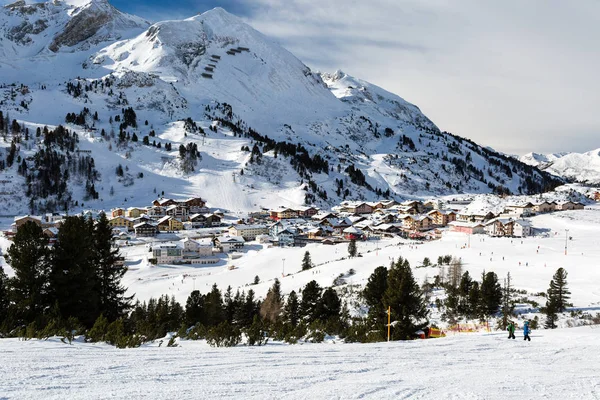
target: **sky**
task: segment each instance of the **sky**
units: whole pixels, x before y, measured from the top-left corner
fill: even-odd
[[[567,2],[560,0],[463,0],[459,2],[446,0],[231,0],[219,1],[189,0],[173,1],[111,0],[113,4],[122,10],[156,21],[191,16],[218,6],[243,18],[255,28],[279,42],[314,70],[332,72],[338,69],[378,85],[417,105],[440,128],[510,154],[524,154],[530,152],[589,151],[600,148],[600,78],[598,74],[600,63],[600,0],[582,0]]]

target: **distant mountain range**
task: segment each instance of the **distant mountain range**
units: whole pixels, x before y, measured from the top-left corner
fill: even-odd
[[[520,161],[569,180],[594,185],[600,184],[600,148],[592,151],[584,153],[559,153],[547,154],[529,153],[520,157]]]
[[[563,184],[563,180],[537,168],[440,129],[414,105],[381,88],[340,71],[317,74],[281,46],[220,7],[184,20],[151,23],[120,11],[104,0],[56,0],[34,4],[19,1],[0,8],[0,110],[4,115],[0,141],[0,214],[48,211],[86,206],[100,208],[147,203],[161,194],[172,197],[198,195],[208,199],[210,206],[240,211],[284,205],[314,204],[327,207],[346,199],[371,200],[384,197],[399,199],[459,193],[539,193]],[[58,125],[64,125],[68,131],[53,132]]]

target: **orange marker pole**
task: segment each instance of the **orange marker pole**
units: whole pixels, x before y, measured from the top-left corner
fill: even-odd
[[[388,306],[388,329],[387,340],[389,343],[390,339],[390,335],[391,321],[391,308],[392,307]]]

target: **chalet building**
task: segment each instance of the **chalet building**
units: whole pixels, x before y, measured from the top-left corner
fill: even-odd
[[[558,211],[573,210],[575,209],[575,203],[574,203],[570,201],[560,201],[562,202],[557,202],[556,206],[556,210]]]
[[[532,215],[534,211],[534,205],[531,203],[526,203],[524,204],[510,204],[506,206],[506,212],[512,215],[519,217],[527,217]]]
[[[350,240],[363,240],[365,237],[364,233],[361,230],[354,227],[350,227],[343,230],[343,234],[345,239]]]
[[[438,226],[447,226],[447,224],[456,220],[456,212],[452,210],[444,210],[437,209],[430,211],[426,214],[432,219],[432,224]]]
[[[539,214],[551,212],[555,211],[556,205],[554,202],[540,201],[542,202],[537,202],[533,203],[533,205],[532,209],[535,214]]]
[[[457,232],[469,234],[481,234],[485,233],[485,228],[482,222],[477,222],[453,221],[448,224],[451,232]]]
[[[205,215],[201,214],[194,214],[189,217],[189,222],[191,226],[192,229],[205,228],[207,225],[207,219]]]
[[[327,220],[328,219],[337,218],[337,215],[333,213],[317,213],[311,217],[312,220],[321,221]]]
[[[133,218],[133,220],[134,226],[141,223],[148,222],[153,222],[153,219],[144,214],[137,218]]]
[[[429,200],[425,202],[424,201],[423,205],[425,209],[429,211],[434,210],[442,209],[442,202],[439,200]]]
[[[198,264],[202,265],[213,264],[219,263],[220,259],[213,256],[212,244],[202,243],[187,238],[177,243],[162,244],[154,247],[152,252],[154,258],[158,264]]]
[[[309,239],[314,239],[319,238],[324,236],[323,232],[324,232],[323,228],[319,227],[308,230],[307,232],[306,232]]]
[[[126,212],[126,216],[129,218],[138,218],[142,215],[147,213],[146,212],[147,210],[145,208],[131,207],[129,208],[128,208]]]
[[[164,207],[158,206],[154,206],[152,207],[147,209],[146,214],[147,215],[151,218],[156,219],[164,217],[166,215],[166,211]]]
[[[244,238],[244,240],[249,241],[255,240],[257,236],[261,235],[265,235],[269,234],[269,228],[265,225],[245,225],[239,224],[241,225],[234,225],[229,228],[230,235],[235,236],[240,236]]]
[[[403,227],[404,229],[412,231],[422,231],[430,229],[433,227],[432,220],[429,216],[425,215],[418,215],[420,216],[412,215],[407,215],[402,219]]]
[[[213,214],[206,214],[206,220],[207,226],[212,227],[217,227],[222,225],[222,217],[221,215]]]
[[[197,241],[193,240],[189,238],[186,238],[181,241],[184,251],[184,255],[187,255],[191,257],[195,257],[212,256],[213,254],[213,248],[212,243],[201,243]]]
[[[108,222],[111,227],[126,227],[129,231],[133,230],[134,224],[134,223],[133,219],[122,216],[112,218],[108,220]]]
[[[170,231],[170,222],[168,221],[172,220],[172,217],[168,216],[167,216],[160,218],[157,222],[157,227],[159,231],[163,232]]]
[[[281,231],[277,233],[276,237],[276,243],[281,247],[291,247],[295,246],[295,239],[298,234],[296,230],[292,228],[288,228]]]
[[[488,221],[497,217],[497,215],[490,211],[491,212],[467,213],[457,213],[457,221],[470,222],[483,222]]]
[[[297,216],[301,218],[310,218],[315,215],[319,212],[319,209],[314,207],[298,207],[294,210],[297,212]]]
[[[158,200],[154,200],[153,205],[157,207],[166,207],[174,205],[177,205],[178,202],[172,199],[156,199]]]
[[[346,203],[346,205],[344,205],[343,210],[350,213],[359,214],[371,214],[373,211],[373,207],[367,203]]]
[[[40,217],[32,216],[26,215],[28,216],[19,217],[15,217],[13,224],[11,225],[12,229],[13,232],[16,233],[20,227],[27,223],[28,222],[32,222],[41,227],[43,227],[42,221]]]
[[[398,204],[396,201],[392,200],[382,200],[380,201],[367,203],[374,209],[372,210],[385,210],[390,208]]]
[[[191,210],[202,209],[206,208],[206,201],[199,197],[194,197],[196,198],[190,198],[179,202],[179,205],[184,206],[190,209]]]
[[[234,251],[243,249],[245,241],[243,237],[239,236],[223,236],[215,238],[214,243],[215,247],[220,251],[224,253],[228,253]]]
[[[43,235],[46,236],[51,244],[56,242],[58,235],[58,228],[52,227],[48,227],[50,228],[45,228],[43,231]]]
[[[370,231],[377,235],[392,236],[397,233],[401,231],[403,224],[401,223],[385,223],[374,226],[370,226],[365,229]]]
[[[178,246],[175,244],[161,244],[152,248],[153,257],[158,264],[171,264],[180,262],[183,258],[183,248]]]
[[[485,223],[485,230],[488,235],[493,236],[502,237],[507,236],[511,237],[514,236],[514,220],[511,218],[495,218]]]
[[[279,208],[281,209],[271,210],[269,212],[271,220],[272,219],[278,221],[283,219],[287,219],[298,218],[298,211],[295,210],[291,208]]]
[[[153,237],[157,235],[158,231],[158,229],[156,225],[146,222],[142,222],[135,225],[134,226],[134,230],[137,237]]]
[[[531,224],[532,223],[526,220],[520,219],[519,220],[515,220],[513,228],[513,235],[516,237],[528,237],[533,235],[533,228]]]
[[[111,215],[110,213],[111,218],[114,218],[120,216],[125,216],[125,210],[122,208],[115,208],[111,210]]]
[[[173,205],[166,207],[165,214],[181,221],[187,221],[189,218],[190,212],[188,208],[184,206],[178,205]]]
[[[269,228],[269,232],[268,234],[273,237],[275,237],[281,232],[287,229],[288,228],[288,224],[286,224],[281,221],[277,221],[276,223],[270,225]]]
[[[65,216],[65,215],[58,213],[46,213],[42,221],[42,224],[54,225],[64,220]]]
[[[331,228],[335,234],[337,234],[341,235],[343,232],[343,230],[351,226],[353,226],[352,225],[351,221],[347,218],[339,219],[335,218],[331,218],[323,221],[321,223],[322,226],[327,226]]]
[[[426,211],[423,203],[419,201],[406,201],[400,204],[401,207],[408,207],[409,210],[411,210],[410,214],[420,214]]]

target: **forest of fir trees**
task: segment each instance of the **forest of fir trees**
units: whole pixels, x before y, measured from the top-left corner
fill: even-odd
[[[408,261],[400,257],[387,267],[381,266],[376,268],[358,295],[358,304],[368,306],[368,313],[364,316],[351,315],[347,304],[333,287],[323,288],[314,279],[298,292],[293,291],[284,296],[277,278],[263,300],[259,299],[251,288],[246,291],[227,289],[223,292],[215,284],[208,293],[192,292],[184,305],[166,295],[144,302],[134,302],[120,282],[127,269],[116,262],[119,257],[106,216],[102,214],[97,221],[82,217],[68,217],[59,229],[57,242],[50,246],[40,227],[33,223],[27,223],[19,229],[7,254],[7,259],[14,271],[14,277],[8,279],[0,267],[0,337],[45,338],[58,335],[70,340],[75,336],[83,335],[87,341],[109,343],[119,347],[136,347],[145,342],[163,339],[173,332],[167,345],[176,345],[175,337],[191,340],[206,339],[211,346],[261,345],[272,339],[294,344],[300,341],[322,342],[326,336],[337,337],[346,342],[376,342],[387,340],[387,313],[389,307],[392,324],[391,340],[408,340],[416,338],[417,332],[429,326],[429,309],[436,307],[443,312],[442,318],[452,323],[460,319],[486,320],[492,317],[499,317],[499,327],[514,315],[514,292],[509,281],[501,285],[495,272],[483,272],[481,282],[472,279],[467,271],[463,273],[460,262],[450,257],[440,258],[441,263],[447,262],[447,272],[436,275],[432,283],[417,284]],[[566,287],[566,271],[559,270],[551,283],[546,307],[548,328],[555,327],[556,313],[565,311],[569,293]],[[430,295],[433,288],[443,288],[446,294],[445,299],[431,302]],[[313,268],[307,251],[302,261],[303,269]]]

